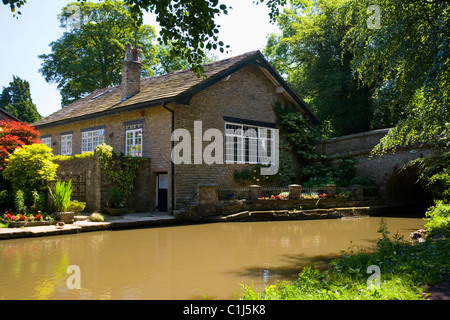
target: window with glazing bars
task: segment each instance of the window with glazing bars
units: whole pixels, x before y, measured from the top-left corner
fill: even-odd
[[[61,136],[61,155],[72,155],[72,134],[66,134]]]
[[[273,129],[268,128],[232,123],[225,123],[225,161],[228,163],[245,163],[254,164],[265,163],[266,158],[267,159],[272,157],[274,144],[273,142],[274,136]]]
[[[126,126],[126,155],[141,157],[142,157],[142,124],[133,124],[135,125],[130,125]]]
[[[98,130],[97,130],[82,132],[82,152],[93,152],[97,146],[103,143],[104,143],[104,129],[100,129]]]

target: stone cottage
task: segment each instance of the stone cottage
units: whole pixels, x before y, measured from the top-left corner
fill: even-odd
[[[122,66],[122,85],[100,89],[78,100],[34,124],[41,134],[41,140],[53,149],[54,154],[70,155],[93,151],[98,144],[105,143],[112,146],[115,152],[149,159],[150,163],[147,175],[150,180],[139,192],[140,198],[148,199],[148,211],[155,210],[173,212],[183,207],[197,195],[199,186],[226,183],[233,179],[234,170],[245,165],[258,163],[258,154],[262,144],[269,148],[274,145],[272,140],[276,119],[272,106],[278,101],[301,113],[313,124],[317,124],[318,120],[308,107],[258,51],[248,53],[203,65],[206,77],[201,77],[189,70],[183,70],[160,76],[141,79],[141,67],[136,50],[128,46]],[[202,151],[210,145],[213,138],[205,134],[210,129],[223,133],[223,154],[215,150],[214,157],[224,157],[222,162],[211,163],[202,158]],[[180,150],[179,145],[183,143],[192,142],[192,148]],[[182,159],[172,161],[172,151]],[[249,127],[254,135],[244,136]],[[193,141],[181,141],[189,138]]]

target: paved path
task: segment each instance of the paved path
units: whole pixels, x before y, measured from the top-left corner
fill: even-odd
[[[0,240],[5,239],[31,237],[46,236],[62,234],[70,234],[91,231],[96,231],[112,229],[123,229],[139,227],[144,227],[165,225],[179,223],[172,215],[165,213],[134,213],[121,216],[112,216],[105,214],[106,222],[77,221],[72,224],[67,224],[60,228],[54,225],[46,226],[40,226],[16,228],[0,228]]]

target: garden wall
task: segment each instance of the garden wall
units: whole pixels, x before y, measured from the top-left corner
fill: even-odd
[[[114,186],[112,182],[102,173],[100,166],[96,158],[86,158],[84,159],[75,159],[60,161],[55,161],[59,166],[57,172],[57,179],[68,181],[72,177],[74,182],[76,177],[83,175],[86,177],[81,182],[85,186],[74,186],[74,188],[81,187],[84,189],[82,193],[73,198],[80,201],[86,202],[86,206],[85,211],[92,212],[96,211],[103,212],[107,202],[109,193]],[[151,205],[151,180],[150,159],[143,158],[138,169],[133,191],[128,201],[128,206],[131,211],[138,212],[146,212],[150,211]]]
[[[221,201],[218,198],[218,186],[203,186],[199,187],[197,204],[188,206],[184,209],[175,212],[176,217],[185,221],[210,221],[214,219],[242,212],[252,212],[257,211],[261,214],[267,214],[268,219],[274,215],[275,211],[288,211],[291,213],[290,217],[302,218],[302,211],[306,217],[310,215],[304,211],[314,211],[314,216],[327,217],[336,217],[343,214],[336,214],[335,210],[353,211],[357,208],[371,206],[375,209],[365,210],[365,212],[376,210],[384,204],[380,199],[372,198],[365,198],[363,187],[359,185],[355,185],[350,188],[352,195],[347,198],[340,197],[336,192],[336,185],[327,185],[325,189],[327,193],[325,196],[314,199],[307,199],[302,196],[302,187],[299,185],[289,185],[289,195],[284,199],[273,199],[261,198],[261,194],[262,190],[260,186],[254,185],[248,187],[248,196],[244,199]],[[315,211],[326,210],[320,213]],[[291,214],[296,210],[296,215]]]

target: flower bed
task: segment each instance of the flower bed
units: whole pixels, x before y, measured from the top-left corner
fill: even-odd
[[[8,227],[13,228],[28,226],[37,226],[48,225],[53,223],[53,219],[49,215],[45,214],[38,213],[34,215],[32,214],[11,214],[10,212],[6,211],[2,218],[0,219],[3,222],[8,224]]]
[[[310,193],[312,194],[302,194],[299,198],[299,200],[316,199],[325,199],[327,198],[327,194],[325,193],[320,194],[314,193]],[[289,195],[283,194],[280,194],[276,195],[272,195],[269,197],[259,197],[258,200],[290,200]]]

